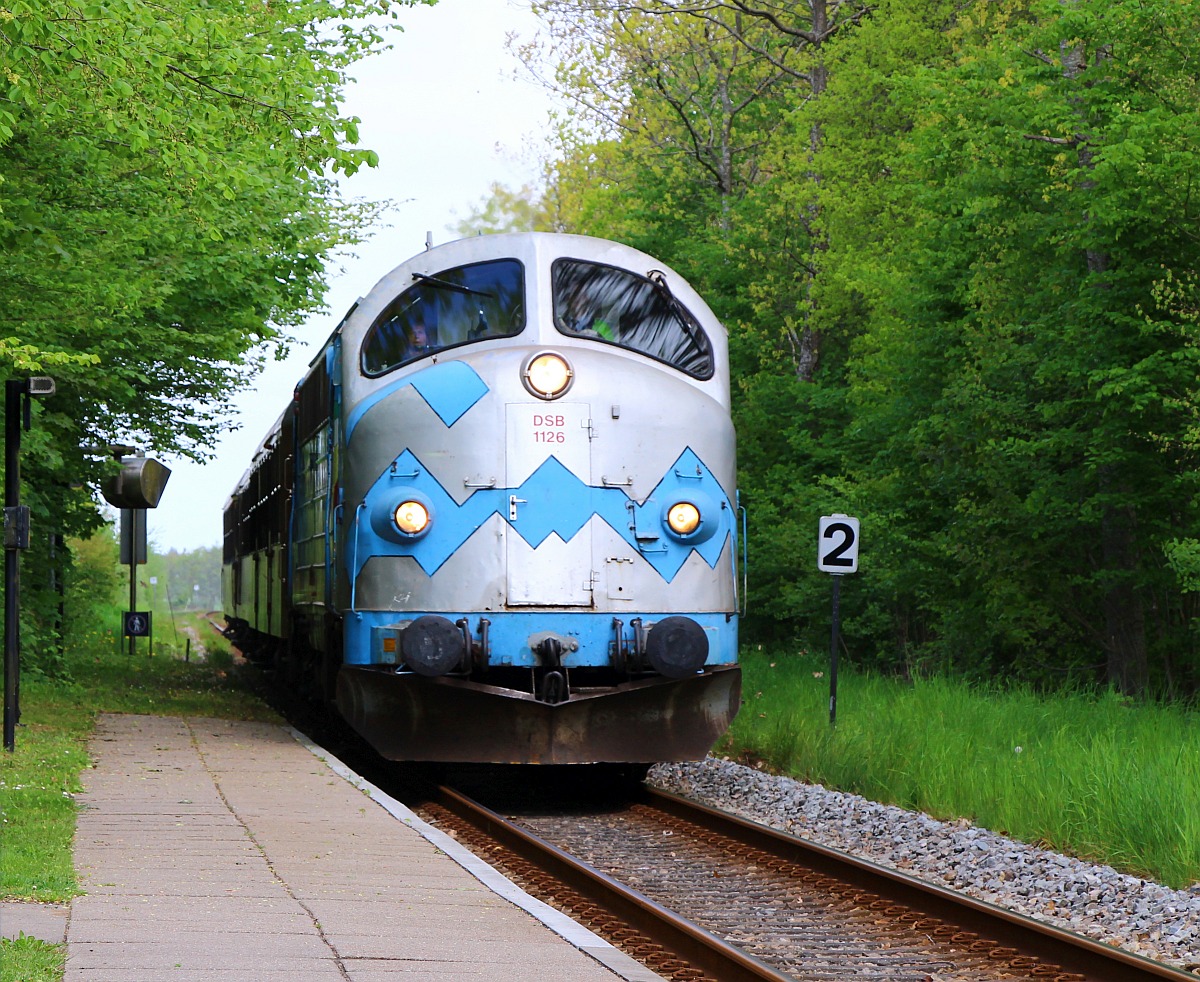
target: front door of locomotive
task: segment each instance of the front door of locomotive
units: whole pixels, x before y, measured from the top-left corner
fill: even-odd
[[[585,404],[509,404],[506,413],[506,447],[509,529],[506,537],[507,603],[511,606],[590,606],[592,602],[591,484],[590,407]]]

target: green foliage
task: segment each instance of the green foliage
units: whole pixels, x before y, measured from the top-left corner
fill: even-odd
[[[73,636],[86,632],[105,619],[109,612],[121,602],[125,585],[119,564],[119,548],[112,528],[106,525],[88,538],[67,540],[71,563],[65,577],[65,628],[67,636]]]
[[[0,378],[53,374],[58,392],[34,407],[34,428],[22,436],[23,499],[32,509],[35,538],[23,564],[30,573],[23,638],[32,665],[50,669],[61,648],[56,595],[66,570],[55,536],[86,537],[101,524],[92,491],[115,465],[100,448],[116,443],[199,457],[208,454],[235,394],[271,354],[283,355],[292,329],[322,305],[326,287],[325,262],[336,247],[358,241],[375,208],[341,201],[331,175],[375,163],[375,154],[358,146],[357,120],[341,113],[342,91],[350,64],[382,46],[381,24],[412,0],[302,0],[283,4],[212,0],[167,6],[135,0],[46,4],[20,1],[0,10],[0,303]]]
[[[286,345],[287,331],[320,305],[325,289],[324,259],[340,244],[355,240],[370,210],[342,204],[327,173],[371,164],[374,155],[357,146],[357,121],[339,114],[346,67],[383,43],[378,29],[359,19],[388,13],[390,4],[376,0],[247,5],[224,0],[171,8],[132,0],[109,4],[11,5],[0,21],[0,58],[8,84],[0,87],[0,287],[7,324],[0,350],[0,373],[52,371],[59,390],[38,415],[42,441],[28,440],[27,461],[44,483],[97,482],[103,467],[79,453],[79,447],[120,442],[196,454],[206,452],[234,390],[248,380],[266,348]],[[62,529],[72,534],[88,531],[79,524]]]
[[[22,674],[70,678],[65,654],[76,638],[96,636],[96,631],[105,631],[105,648],[117,648],[121,627],[121,613],[129,604],[129,566],[120,563],[115,529],[105,525],[86,539],[69,539],[55,547],[53,562],[46,566],[26,564],[22,581]],[[201,633],[209,640],[216,640],[205,620],[187,617],[187,612],[218,610],[221,600],[221,553],[218,547],[162,554],[151,548],[147,563],[136,566],[138,608],[153,612],[155,644],[182,657],[189,637],[199,646]]]
[[[0,51],[9,85],[0,95],[0,233],[4,295],[12,370],[53,369],[60,384],[47,425],[94,443],[142,441],[163,449],[191,450],[212,434],[232,387],[247,374],[236,369],[246,351],[265,342],[283,342],[286,331],[319,304],[325,287],[321,261],[334,246],[353,238],[360,215],[338,203],[326,169],[352,171],[372,158],[357,142],[356,120],[338,115],[346,66],[382,42],[376,28],[342,22],[387,12],[388,4],[368,0],[336,5],[324,2],[246,5],[216,0],[200,8],[165,8],[133,1],[97,6],[64,3],[54,14],[26,3],[11,7],[0,25]]]
[[[1194,527],[1194,466],[1187,438],[1195,408],[1195,353],[1182,323],[1156,303],[1156,287],[1173,265],[1186,269],[1197,259],[1189,234],[1179,227],[1192,172],[1170,148],[1195,137],[1195,109],[1161,106],[1161,78],[1151,87],[1135,64],[1153,62],[1161,73],[1176,59],[1171,31],[1152,32],[1139,13],[1108,5],[1046,6],[986,38],[966,37],[955,64],[892,81],[918,111],[897,157],[898,193],[908,197],[910,224],[904,250],[889,260],[905,293],[884,293],[875,309],[890,329],[870,331],[870,349],[856,378],[865,417],[880,425],[881,451],[859,471],[862,484],[899,491],[910,509],[906,524],[938,542],[942,567],[955,578],[926,610],[942,643],[989,667],[1039,677],[1038,652],[1053,650],[1060,665],[1084,668],[1098,660],[1113,680],[1135,692],[1147,683],[1147,618],[1157,605],[1157,686],[1195,685],[1195,656],[1171,663],[1188,636],[1178,630],[1180,601],[1160,602],[1176,587],[1162,559],[1165,542]],[[1059,49],[1062,37],[1086,37],[1093,66],[1073,77],[1063,59],[1029,54]],[[883,377],[920,379],[911,406],[898,416]],[[1179,62],[1171,84],[1190,90],[1196,82]],[[904,463],[880,481],[882,457]],[[1104,53],[1111,44],[1123,53],[1124,67]],[[890,328],[898,319],[916,340]]]
[[[1200,591],[1200,539],[1174,539],[1164,543],[1164,551],[1168,565],[1178,579],[1182,589],[1190,594]]]
[[[451,229],[462,237],[485,234],[532,231],[554,231],[550,217],[546,213],[544,203],[528,184],[515,191],[498,182],[493,182],[488,193],[472,210],[469,214],[452,225]]]

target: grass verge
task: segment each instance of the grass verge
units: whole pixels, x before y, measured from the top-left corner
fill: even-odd
[[[998,686],[973,686],[937,679],[908,682],[843,672],[839,674],[837,728],[829,726],[829,683],[822,658],[754,650],[743,653],[743,710],[718,751],[737,759],[763,763],[771,770],[946,819],[964,818],[1001,833],[1182,889],[1200,880],[1200,715],[1184,707],[1133,703],[1110,693],[1041,694]]]
[[[75,794],[81,789],[80,774],[88,765],[87,745],[97,714],[107,712],[277,720],[273,712],[241,686],[231,669],[232,657],[211,628],[201,623],[195,627],[209,653],[204,661],[195,656],[188,664],[171,656],[117,653],[112,637],[101,633],[83,640],[66,657],[70,680],[22,679],[21,718],[13,753],[0,753],[0,814],[3,824],[0,839],[0,898],[42,902],[65,901],[79,893],[71,856],[76,814]],[[62,947],[27,940],[0,943],[1,982],[61,978]],[[51,958],[59,967],[48,975],[43,966]]]
[[[15,941],[4,941],[0,954],[0,982],[58,982],[63,978],[63,945],[55,945],[22,936]]]

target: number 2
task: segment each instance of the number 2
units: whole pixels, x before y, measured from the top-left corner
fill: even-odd
[[[845,553],[853,547],[855,540],[855,533],[853,527],[847,523],[835,522],[825,528],[823,535],[825,539],[832,539],[840,533],[842,537],[842,541],[823,557],[822,561],[824,565],[850,568],[854,566],[853,558],[845,557]]]

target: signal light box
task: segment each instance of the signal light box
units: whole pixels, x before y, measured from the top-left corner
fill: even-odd
[[[171,472],[169,468],[152,458],[142,457],[124,457],[121,461],[121,471],[114,477],[106,481],[101,490],[106,500],[115,507],[122,509],[141,509],[157,507]]]

